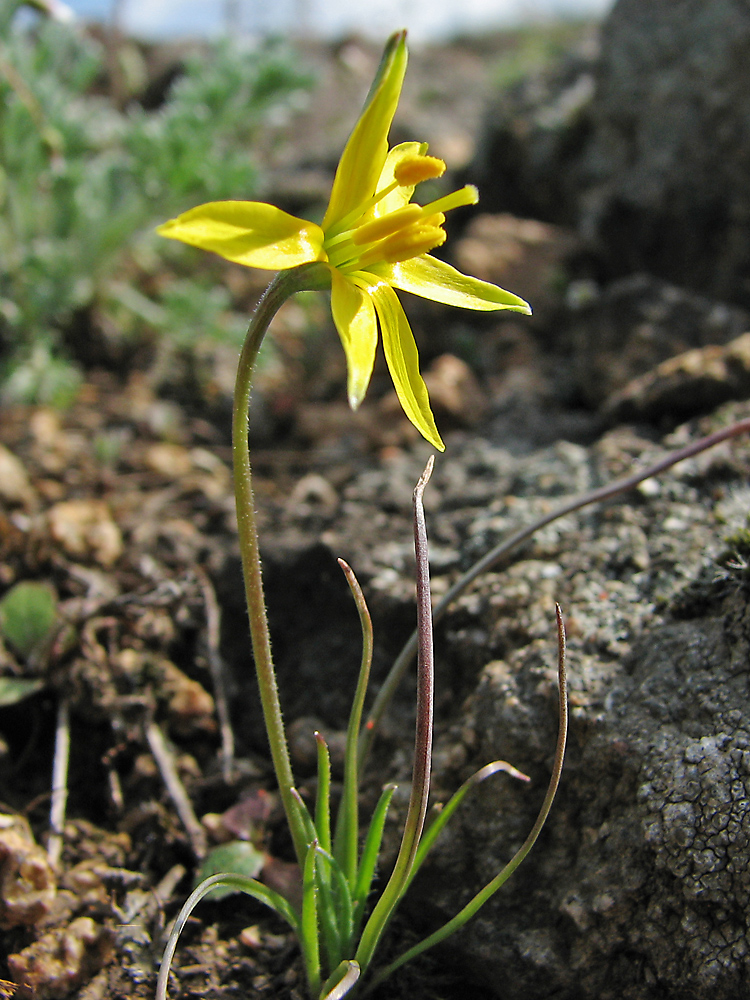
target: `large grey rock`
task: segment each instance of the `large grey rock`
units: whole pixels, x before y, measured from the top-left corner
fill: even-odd
[[[727,343],[750,328],[750,317],[746,311],[699,295],[645,274],[638,274],[611,282],[569,311],[558,336],[563,345],[567,345],[572,362],[572,373],[581,397],[588,405],[596,407],[635,378],[650,372],[659,364],[689,349]],[[700,400],[696,396],[692,402],[686,399],[673,415],[685,417],[701,412]],[[712,408],[710,403],[702,407],[703,412]]]
[[[504,89],[490,102],[480,131],[476,155],[468,171],[468,178],[480,189],[482,210],[491,213],[510,212],[521,217],[568,225],[577,222],[578,164],[590,131],[590,109],[595,90],[595,74],[598,46],[591,37],[586,37],[562,62],[544,66]]]
[[[750,304],[750,59],[750,7],[741,0],[677,0],[655,3],[650,0],[619,0],[603,27],[598,60],[588,51],[578,52],[559,65],[532,76],[501,95],[490,109],[471,175],[480,186],[485,210],[504,211],[577,226],[591,251],[595,274],[606,279],[643,271],[721,300]]]
[[[568,617],[572,715],[569,751],[560,793],[547,827],[529,860],[454,941],[467,967],[491,995],[508,1000],[656,1000],[728,1000],[747,995],[750,976],[748,905],[750,898],[750,596],[744,563],[749,553],[728,560],[750,506],[748,490],[732,491],[725,456],[717,454],[645,486],[638,501],[561,523],[550,536],[543,532],[526,556],[504,574],[490,575],[453,610],[438,650],[455,678],[481,671],[475,688],[436,747],[436,790],[442,798],[474,769],[492,758],[507,759],[532,777],[531,787],[497,777],[464,805],[417,884],[414,918],[433,928],[453,914],[510,859],[529,831],[548,780],[555,730],[553,597],[560,600]],[[620,430],[580,456],[595,465],[624,462],[635,442]],[[468,533],[486,539],[493,529],[490,515],[479,515]],[[577,468],[576,450],[567,451],[567,462]],[[538,485],[555,474],[549,466]]]
[[[735,998],[746,995],[750,973],[747,914],[750,897],[750,719],[748,712],[750,611],[747,589],[732,580],[702,588],[687,613],[643,632],[606,695],[606,711],[598,718],[574,718],[568,770],[549,830],[528,868],[464,931],[459,944],[475,974],[505,1000],[540,997],[646,1000],[659,996],[675,998]],[[520,842],[531,820],[521,792],[486,792],[468,808],[425,876],[446,913],[454,911],[469,885],[476,889],[498,869]],[[534,674],[523,678],[497,664],[487,669],[474,698],[475,712],[469,723],[484,749],[497,742],[497,734],[513,727],[516,754],[528,759],[539,755],[539,736],[552,737],[533,688]]]
[[[461,961],[478,996],[508,1000],[728,1000],[746,996],[750,974],[748,949],[750,730],[750,600],[746,570],[749,442],[741,440],[684,464],[620,502],[557,521],[540,532],[511,566],[488,574],[457,601],[437,630],[437,718],[434,793],[443,802],[473,770],[495,758],[508,760],[532,777],[530,786],[499,775],[483,785],[457,814],[410,893],[406,919],[425,934],[449,917],[503,866],[526,837],[546,788],[556,731],[554,600],[562,603],[568,624],[572,715],[569,752],[559,796],[542,837],[526,863],[468,926],[442,949],[437,961]],[[326,603],[334,608],[339,631],[319,627],[320,641],[294,633],[296,653],[277,647],[288,716],[316,714],[338,731],[356,671],[356,625],[329,551],[346,557],[365,586],[376,626],[375,684],[414,622],[410,493],[428,452],[421,447],[391,455],[343,485],[336,508],[290,519],[291,505],[271,517],[276,524],[297,525],[325,543],[300,549],[306,532],[280,537],[273,564],[286,549],[298,551],[293,578],[267,573],[271,617],[307,601],[320,621]],[[576,492],[596,486],[749,412],[747,404],[726,409],[658,446],[624,429],[612,431],[589,449],[563,442],[522,456],[475,436],[453,435],[426,494],[435,595],[501,538]],[[399,694],[376,749],[376,766],[364,798],[376,797],[383,780],[410,780],[414,676]]]
[[[604,27],[596,95],[593,103],[591,136],[583,155],[579,222],[583,233],[593,240],[612,275],[644,270],[723,299],[750,302],[750,59],[750,7],[740,0],[675,0],[669,3],[654,3],[649,0],[619,0]]]

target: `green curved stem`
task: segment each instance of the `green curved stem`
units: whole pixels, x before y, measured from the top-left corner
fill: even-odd
[[[271,321],[282,304],[297,291],[325,289],[330,283],[327,268],[318,264],[311,264],[279,273],[272,281],[260,301],[250,322],[240,357],[236,378],[232,424],[232,437],[234,480],[239,542],[254,659],[266,729],[276,778],[299,863],[303,866],[307,853],[307,844],[292,791],[294,784],[273,663],[262,580],[260,556],[254,506],[248,436],[248,415],[253,372],[260,347]]]

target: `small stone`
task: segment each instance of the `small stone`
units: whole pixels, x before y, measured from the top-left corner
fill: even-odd
[[[158,666],[162,674],[163,689],[168,698],[168,708],[171,723],[176,726],[181,732],[199,730],[211,732],[215,731],[215,705],[212,697],[199,682],[190,678],[170,661],[165,659],[159,659]]]
[[[35,925],[49,913],[57,892],[55,873],[44,851],[36,844],[26,821],[19,817],[0,813],[0,927],[7,928]]]
[[[240,944],[252,950],[256,950],[261,947],[262,939],[258,925],[253,925],[243,929],[239,935]]]
[[[53,540],[61,545],[66,554],[74,558],[90,559],[105,567],[111,567],[123,552],[123,544],[121,532],[111,515],[108,505],[100,500],[81,500],[62,501],[54,505],[48,512],[48,522]]]
[[[436,359],[425,374],[425,380],[435,412],[443,411],[463,426],[476,426],[486,417],[489,405],[487,397],[471,369],[464,361],[450,354],[445,354]]]
[[[36,1000],[61,1000],[88,981],[101,969],[111,955],[113,940],[112,930],[96,924],[90,917],[79,917],[71,922],[63,932],[57,929],[48,933],[18,953],[8,956],[8,966],[16,982],[20,984],[18,997],[32,997]]]
[[[22,462],[9,450],[0,444],[0,499],[9,504],[27,504],[33,497],[33,490]]]
[[[194,469],[190,453],[186,448],[176,444],[166,443],[157,443],[148,447],[145,454],[145,464],[153,471],[170,479],[178,479],[187,475]]]

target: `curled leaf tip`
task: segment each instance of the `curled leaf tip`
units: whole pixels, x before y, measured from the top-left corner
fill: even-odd
[[[430,454],[425,467],[416,485],[414,492],[415,499],[420,498],[431,477],[434,468],[435,456]]]

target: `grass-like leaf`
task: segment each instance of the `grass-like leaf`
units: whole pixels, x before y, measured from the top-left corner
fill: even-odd
[[[369,826],[362,853],[354,894],[355,903],[354,922],[356,929],[361,924],[375,872],[380,851],[386,818],[390,803],[397,786],[393,783],[384,787]]]
[[[335,858],[328,852],[319,847],[317,853],[317,863],[318,883],[321,893],[321,903],[320,909],[321,923],[326,907],[330,912],[330,918],[335,927],[339,955],[329,955],[329,968],[337,967],[342,960],[346,950],[350,947],[353,933],[353,903],[350,888],[344,874]]]
[[[330,805],[330,757],[326,741],[320,733],[316,731],[315,736],[317,747],[317,789],[315,819],[315,824],[319,843],[322,849],[327,852],[331,852]]]
[[[316,860],[315,881],[318,903],[318,922],[320,930],[320,939],[325,955],[325,969],[336,968],[343,959],[344,949],[344,943],[339,922],[340,915],[337,908],[331,881],[331,874],[322,861],[319,852]]]
[[[297,808],[297,817],[304,833],[307,849],[313,841],[317,841],[317,830],[309,809],[296,788],[291,788],[291,796]],[[308,855],[306,849],[305,857]]]
[[[529,782],[529,777],[505,761],[494,761],[481,768],[465,781],[440,811],[436,813],[431,823],[427,826],[419,844],[412,871],[404,891],[406,890],[413,879],[431,848],[467,794],[475,787],[489,777],[497,773],[505,773],[522,781]]]
[[[166,1000],[169,971],[179,937],[186,923],[196,906],[206,895],[219,888],[242,891],[268,906],[286,921],[299,937],[301,931],[300,922],[291,905],[278,893],[252,878],[236,874],[218,874],[205,879],[190,895],[180,911],[168,938],[161,964],[156,991],[156,1000]]]
[[[559,718],[558,737],[550,782],[537,818],[525,842],[501,872],[467,903],[457,915],[436,931],[379,972],[367,987],[368,993],[399,967],[440,942],[461,928],[508,879],[529,853],[539,835],[548,815],[558,787],[563,764],[567,735],[568,715],[565,634],[561,608],[556,604],[558,640]]]
[[[316,858],[317,842],[314,838],[308,848],[303,869],[303,890],[301,918],[299,924],[299,934],[300,944],[304,958],[310,993],[315,995],[321,988],[321,973],[318,928],[316,869]]]
[[[322,988],[320,1000],[340,1000],[353,988],[360,976],[360,967],[356,961],[343,961],[326,982]]]
[[[358,745],[365,699],[369,680],[373,649],[373,626],[364,595],[354,573],[344,560],[338,559],[339,564],[345,575],[359,614],[362,633],[362,654],[359,675],[348,723],[345,756],[343,792],[338,814],[334,842],[334,853],[345,872],[350,885],[354,886],[357,870],[357,851],[359,831],[358,805],[359,779]]]
[[[413,496],[417,595],[417,629],[419,637],[417,656],[417,697],[415,743],[411,793],[400,847],[391,875],[364,928],[355,957],[364,972],[367,968],[383,932],[389,921],[409,879],[423,829],[429,794],[433,732],[434,662],[427,537],[423,500],[423,494],[432,472],[435,456],[431,456],[415,488]]]

